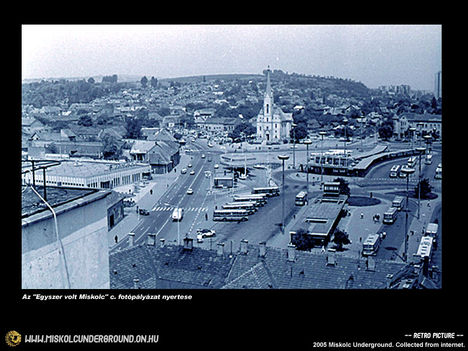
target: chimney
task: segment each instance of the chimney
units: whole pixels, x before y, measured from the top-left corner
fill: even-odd
[[[259,257],[264,258],[266,255],[266,242],[264,241],[259,243]]]
[[[248,250],[247,244],[248,246],[248,241],[247,239],[243,239],[242,241],[241,239],[240,246],[240,250],[241,254],[247,254]]]
[[[192,251],[193,249],[193,239],[191,238],[186,237],[183,239],[184,243],[184,250]]]
[[[155,246],[155,241],[156,235],[154,233],[150,233],[149,235],[148,233],[147,240],[147,245],[150,246]]]
[[[332,249],[328,249],[327,256],[326,255],[327,262],[327,266],[331,265],[332,266],[336,266],[336,262],[335,251],[337,250]]]
[[[165,246],[165,240],[166,239],[162,238],[160,240],[160,246],[161,248]]]
[[[134,285],[133,283],[134,290],[135,289],[139,289],[138,285],[139,281],[139,280],[140,279],[136,278],[134,279],[133,280]]]
[[[224,256],[224,243],[217,243],[217,255],[220,256]]]
[[[375,271],[375,262],[374,258],[370,257],[367,258],[366,270],[369,271],[373,271],[371,272]]]
[[[287,258],[288,262],[294,262],[295,260],[295,245],[291,244],[288,244],[287,253]]]
[[[135,233],[131,233],[133,232],[129,233],[129,247],[135,246],[134,245],[134,241]]]

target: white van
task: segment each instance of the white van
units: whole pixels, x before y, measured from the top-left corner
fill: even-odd
[[[175,208],[173,211],[172,216],[172,220],[175,221],[181,221],[183,217],[183,209],[181,208]]]

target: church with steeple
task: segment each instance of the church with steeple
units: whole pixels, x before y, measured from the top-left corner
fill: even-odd
[[[292,113],[286,113],[281,110],[281,108],[275,105],[271,86],[270,77],[271,69],[268,67],[266,74],[267,77],[266,90],[264,94],[264,101],[263,106],[257,117],[257,139],[265,143],[278,142],[282,142],[283,139],[289,139],[293,121]]]

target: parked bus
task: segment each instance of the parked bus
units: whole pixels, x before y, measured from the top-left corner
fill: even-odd
[[[173,211],[172,216],[172,220],[175,221],[181,221],[183,217],[183,209],[181,208],[175,208]]]
[[[426,228],[425,233],[426,236],[430,236],[434,238],[437,236],[438,228],[438,224],[436,223],[429,223]]]
[[[393,207],[391,207],[384,213],[383,222],[383,223],[388,224],[393,224],[397,218],[397,208]]]
[[[275,196],[279,195],[279,188],[278,186],[274,186],[272,187],[265,187],[253,188],[252,193],[253,194],[266,194],[268,197]]]
[[[429,236],[425,236],[421,238],[421,239],[417,252],[414,256],[423,259],[428,256],[429,260],[430,260],[432,253],[433,242],[433,238]]]
[[[223,205],[222,206],[223,209],[242,209],[247,210],[249,215],[254,213],[257,210],[255,202],[231,202]]]
[[[248,220],[248,211],[243,209],[224,209],[220,210],[214,210],[213,215],[213,221],[244,221]]]
[[[442,165],[440,162],[437,167],[435,171],[435,175],[434,178],[437,179],[442,179]]]
[[[305,205],[306,197],[307,197],[307,193],[304,191],[300,191],[296,196],[295,201],[295,205],[301,206]]]
[[[392,165],[389,176],[392,178],[394,178],[398,177],[399,172],[400,168],[400,165],[394,165],[393,167]]]
[[[411,168],[413,168],[415,166],[417,158],[416,156],[411,156],[408,160],[407,162],[407,166]]]
[[[377,252],[380,246],[382,238],[379,234],[369,234],[367,238],[365,240],[363,244],[363,249],[362,254],[363,256],[367,256],[376,255]]]
[[[247,194],[245,195],[234,195],[233,197],[233,201],[238,202],[255,202],[258,208],[258,206],[262,206],[267,203],[266,195],[262,194]]]
[[[427,165],[431,165],[432,163],[432,154],[427,154],[426,156],[425,154],[425,159],[424,163]]]
[[[392,207],[397,209],[399,211],[403,208],[403,204],[404,198],[403,196],[396,196],[392,202]]]

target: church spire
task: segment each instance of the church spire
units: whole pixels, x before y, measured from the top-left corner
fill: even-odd
[[[268,64],[267,75],[267,81],[266,90],[265,94],[269,96],[272,96],[272,93],[270,79],[270,75],[271,69],[270,71],[270,67]]]

